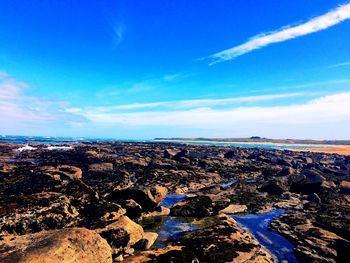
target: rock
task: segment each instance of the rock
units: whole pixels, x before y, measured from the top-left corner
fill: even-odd
[[[58,165],[60,166],[52,167],[42,167],[41,170],[43,173],[51,177],[56,180],[65,180],[63,179],[77,180],[82,178],[82,171],[80,168],[72,166],[66,165]]]
[[[317,203],[317,204],[321,203],[321,200],[319,196],[315,193],[311,194],[307,197],[307,199],[308,201],[313,203]]]
[[[155,242],[158,237],[158,234],[153,232],[145,232],[143,238],[136,243],[133,247],[136,249],[141,250],[147,250],[151,248]]]
[[[133,200],[141,206],[143,211],[145,212],[149,211],[153,211],[160,203],[164,198],[165,197],[167,192],[166,188],[159,186],[155,186],[149,190],[145,190],[133,188],[130,188],[112,192],[110,196],[110,199],[114,201],[114,200],[118,202],[118,200],[127,200],[131,199]]]
[[[133,245],[137,242],[143,237],[144,233],[142,226],[136,223],[131,220],[126,216],[121,216],[117,221],[110,224],[103,228],[97,229],[95,231],[104,237],[108,236],[107,240],[112,247],[116,247],[117,245],[124,246],[129,246]]]
[[[190,198],[186,198],[186,200],[176,203],[171,209],[171,215],[176,216],[195,216],[200,217],[209,216],[213,214],[213,204],[212,200],[209,196],[203,195],[202,196],[198,196]]]
[[[270,177],[274,177],[278,175],[279,175],[279,174],[282,170],[283,168],[281,166],[275,165],[271,165],[267,167],[262,171],[262,175],[268,179],[272,178]]]
[[[185,247],[194,253],[199,262],[273,262],[272,256],[246,231],[238,227],[236,221],[227,216],[221,215],[219,218],[221,222],[213,226],[208,227],[190,232],[184,235],[180,239],[179,244]]]
[[[0,241],[0,262],[6,263],[19,262],[42,262],[53,263],[60,262],[83,263],[87,262],[106,263],[112,262],[112,254],[111,248],[106,241],[93,231],[82,228],[70,228],[72,229],[67,229],[48,231],[43,231],[38,233],[14,237],[6,237],[4,241]]]
[[[166,196],[168,191],[167,192],[167,188],[157,185],[155,187],[151,188],[150,192],[151,192],[153,198],[157,204],[160,204],[162,201]]]
[[[106,163],[94,163],[90,165],[89,166],[89,171],[92,172],[92,171],[95,172],[112,172],[113,170],[113,163],[108,163],[104,162]]]
[[[262,192],[266,192],[273,195],[280,195],[287,191],[289,191],[289,186],[288,188],[287,181],[288,181],[286,177],[281,177],[274,179],[269,182],[258,189],[258,190]]]
[[[247,208],[247,206],[245,205],[236,205],[232,204],[230,205],[224,209],[219,211],[219,213],[233,214],[246,212]]]
[[[344,194],[348,194],[349,196],[350,192],[350,181],[341,181],[340,186],[339,184],[340,193]]]
[[[313,162],[312,158],[308,157],[304,157],[303,160],[307,165],[310,164],[314,163]]]
[[[50,192],[44,192],[21,197],[18,201],[1,206],[2,213],[7,213],[0,218],[0,234],[21,234],[37,232],[43,230],[47,230],[61,228],[65,226],[71,226],[79,221],[79,213],[76,207],[72,205],[72,197],[68,197],[60,193]]]
[[[141,217],[142,215],[142,207],[137,203],[133,200],[131,199],[127,199],[129,200],[123,200],[119,201],[119,204],[126,210],[126,214],[129,218],[133,219],[137,219]]]
[[[326,180],[318,171],[312,170],[305,170],[303,171],[304,179],[292,184],[290,188],[292,192],[299,192],[305,194],[317,193],[321,191],[322,187],[322,183]]]
[[[98,214],[99,219],[95,221],[99,221],[104,223],[104,224],[109,222],[118,220],[120,217],[126,213],[126,210],[122,208],[119,204],[117,204],[110,202],[103,202],[103,205],[98,206],[96,213],[97,216]]]
[[[172,262],[176,263],[185,262],[189,262],[198,263],[198,259],[197,259],[195,254],[191,251],[182,246],[168,246],[168,247],[156,250],[143,252],[138,255],[130,257],[125,260],[125,262],[129,263],[152,262]]]
[[[330,231],[314,226],[304,213],[294,214],[288,213],[271,222],[271,229],[277,231],[290,240],[296,245],[295,250],[295,254],[299,262],[348,262],[350,259],[350,242]],[[302,239],[298,238],[303,235]]]
[[[235,151],[229,151],[224,154],[224,158],[233,158],[238,156],[237,152]]]
[[[145,219],[154,217],[167,216],[170,214],[170,209],[166,207],[160,206],[161,207],[157,207],[154,211],[145,213],[143,213],[142,218]]]
[[[220,217],[213,218],[214,225],[208,225],[202,229],[193,231],[186,234],[181,237],[176,246],[169,246],[158,250],[142,252],[138,255],[126,259],[126,262],[211,262],[215,263],[234,262],[267,262],[265,263],[273,262],[272,256],[247,232],[238,227],[237,223],[232,219],[222,214]]]
[[[296,172],[295,171],[292,167],[286,167],[281,170],[283,171],[281,171],[276,175],[279,176],[287,176],[292,175]]]
[[[181,158],[185,158],[189,156],[189,151],[190,150],[184,149],[182,150],[175,155],[173,159],[176,160],[180,160]]]
[[[174,149],[167,148],[169,149],[165,149],[164,152],[164,158],[168,158],[169,159],[173,158],[177,154],[181,151]]]

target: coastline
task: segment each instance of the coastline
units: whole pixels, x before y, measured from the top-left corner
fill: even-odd
[[[262,141],[264,142],[242,141],[218,141],[198,140],[156,140],[154,141],[165,142],[177,142],[194,143],[198,143],[196,142],[203,143],[208,143],[215,144],[213,143],[230,144],[255,144],[283,146],[305,146],[305,148],[312,146],[316,146],[328,148],[337,147],[350,147],[349,145],[345,145],[327,144],[319,144],[321,143],[316,144],[312,144],[308,143],[309,144],[297,143],[286,143],[270,142]]]
[[[216,143],[225,144],[244,144],[251,145],[258,144],[267,145],[284,146],[288,147],[289,146],[297,146],[304,147],[305,145],[305,148],[301,148],[297,149],[293,148],[285,148],[285,150],[295,151],[300,152],[307,152],[322,153],[333,154],[346,155],[350,155],[350,146],[348,145],[325,144],[310,144],[292,143],[288,143],[266,142],[240,142],[234,141],[230,142],[224,141],[218,141],[194,140],[158,140],[160,141],[167,142],[171,142],[194,143],[205,143],[212,144]],[[312,147],[316,147],[314,146],[319,147],[321,148],[309,148]]]
[[[306,152],[320,153],[333,154],[345,155],[349,156],[350,154],[350,146],[346,145],[337,145],[337,146],[321,148],[315,148],[297,149],[290,149],[291,151]]]

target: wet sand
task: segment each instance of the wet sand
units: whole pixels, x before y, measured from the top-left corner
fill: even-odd
[[[344,155],[350,155],[350,146],[346,145],[339,145],[335,146],[322,148],[315,148],[297,149],[290,149],[293,151],[312,152],[321,153],[335,154]]]

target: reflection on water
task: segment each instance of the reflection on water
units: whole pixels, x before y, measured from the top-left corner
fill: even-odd
[[[272,220],[278,217],[286,212],[285,210],[275,210],[269,213],[259,214],[250,214],[242,216],[232,216],[239,224],[241,227],[246,229],[251,232],[258,241],[277,259],[277,262],[288,262],[290,263],[297,262],[295,257],[293,251],[294,246],[286,239],[277,233],[267,230]]]
[[[164,216],[166,217],[161,217],[146,219],[141,223],[145,231],[149,231],[158,233],[158,238],[152,248],[164,248],[172,242],[177,241],[180,237],[188,232],[212,226],[220,223],[220,219],[214,216],[202,218],[198,219],[193,217],[178,217]]]
[[[231,180],[225,183],[220,185],[222,189],[225,189],[223,190],[227,189],[231,186],[237,182],[237,181],[238,180],[235,179]]]
[[[185,233],[190,231],[199,229],[199,227],[192,224],[191,221],[193,220],[192,218],[176,217],[161,217],[159,218],[155,218],[142,222],[142,225],[145,231],[149,231],[158,233],[158,237],[153,247],[156,249],[166,247],[170,242],[178,240]]]
[[[293,253],[294,246],[286,239],[277,233],[267,230],[272,220],[285,213],[285,210],[275,210],[271,212],[262,214],[251,214],[240,216],[231,216],[237,221],[240,226],[250,232],[258,241],[262,245],[274,256],[277,262],[282,262],[297,263],[296,259]],[[158,238],[153,247],[155,249],[163,248],[179,239],[181,236],[190,231],[196,230],[218,224],[220,219],[216,216],[199,219],[188,217],[173,217],[168,216],[164,217],[151,218],[141,222],[144,230],[158,233]]]
[[[186,195],[167,194],[166,196],[161,203],[161,206],[168,207],[166,208],[170,208],[175,204],[183,200],[186,198]]]

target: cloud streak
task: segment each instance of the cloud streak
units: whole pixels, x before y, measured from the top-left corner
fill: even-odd
[[[328,129],[334,137],[334,132],[337,127],[343,127],[337,136],[341,133],[348,134],[350,131],[350,126],[345,123],[350,123],[350,92],[343,92],[317,98],[304,103],[281,106],[263,106],[237,107],[226,109],[216,109],[204,107],[182,110],[154,111],[130,112],[115,112],[83,111],[79,113],[96,125],[101,125],[145,127],[162,127],[187,128],[192,130],[201,129],[209,129],[219,131],[234,131],[238,132],[247,131],[251,133],[267,130],[271,135],[282,127],[286,129],[288,127],[300,132],[311,130],[315,137],[319,137],[323,135],[323,129]]]
[[[296,93],[273,94],[265,95],[249,96],[235,97],[220,99],[195,99],[189,100],[169,101],[165,101],[145,103],[138,103],[121,105],[102,107],[96,107],[91,110],[102,112],[107,112],[119,110],[130,110],[150,108],[164,107],[172,109],[178,109],[200,107],[206,107],[213,106],[228,105],[234,103],[249,103],[263,101],[275,100],[279,99],[295,97],[305,95],[305,93],[301,92],[294,92]]]
[[[9,126],[16,126],[24,124],[41,124],[57,122],[64,123],[71,120],[80,120],[84,119],[82,116],[74,115],[64,110],[68,105],[66,102],[60,101],[53,101],[33,96],[26,95],[26,91],[31,87],[26,83],[15,79],[5,72],[0,72],[0,122],[6,124]]]
[[[328,66],[328,68],[335,68],[347,66],[350,66],[350,61],[348,62],[346,62],[335,64]]]
[[[214,54],[208,57],[212,61],[208,64],[211,65],[236,58],[237,57],[272,44],[281,42],[303,36],[323,30],[338,24],[350,18],[350,3],[349,3],[338,6],[336,9],[330,11],[323,15],[314,18],[304,23],[294,26],[290,26],[284,27],[279,30],[267,33],[261,34],[256,36],[244,43],[240,45],[222,51]]]

